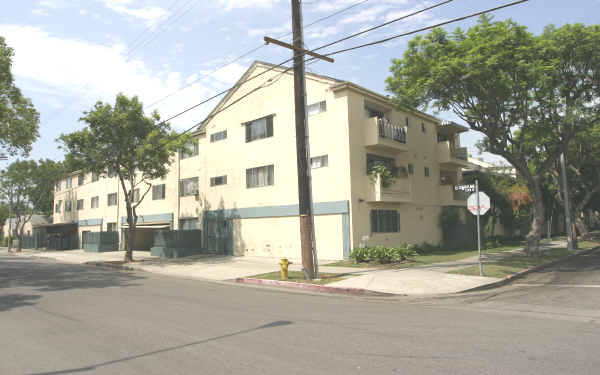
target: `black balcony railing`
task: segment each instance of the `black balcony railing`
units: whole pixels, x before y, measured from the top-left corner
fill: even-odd
[[[406,129],[403,127],[392,125],[390,121],[384,118],[378,118],[377,120],[379,136],[385,138],[391,139],[400,143],[406,144]]]

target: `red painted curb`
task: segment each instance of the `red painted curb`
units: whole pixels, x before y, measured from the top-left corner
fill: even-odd
[[[534,272],[570,259],[577,256],[591,252],[596,250],[600,250],[600,247],[594,248],[582,251],[576,254],[572,254],[562,258],[543,264],[537,265],[514,274],[506,277],[498,281],[476,287],[458,292],[456,293],[465,293],[470,292],[490,289],[501,286],[505,285],[515,280],[519,279],[528,274]]]
[[[267,285],[292,288],[308,290],[317,292],[359,296],[397,296],[397,294],[378,292],[365,289],[355,288],[345,288],[311,284],[305,283],[299,283],[286,281],[259,279],[243,277],[235,279],[235,282],[255,285]]]

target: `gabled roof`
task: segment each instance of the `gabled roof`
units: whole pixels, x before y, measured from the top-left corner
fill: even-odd
[[[213,116],[233,95],[242,84],[251,77],[253,72],[259,67],[261,67],[275,71],[282,72],[287,72],[289,74],[293,74],[292,68],[282,65],[278,65],[256,60],[252,64],[227,93],[210,112],[202,122],[198,130],[199,131],[205,127],[207,121],[209,121]],[[315,79],[331,81],[331,85],[344,82],[335,78],[323,75],[307,72],[306,73],[306,77]]]
[[[294,74],[290,67],[278,65],[256,60],[251,65],[235,84],[211,111],[198,128],[197,132],[204,132],[206,124],[233,95],[237,90],[246,80],[252,76],[252,72],[261,67],[280,72],[286,72],[289,74]],[[306,72],[306,77],[310,79],[324,80],[331,82],[331,89],[334,91],[346,89],[350,89],[368,96],[375,98],[388,104],[394,108],[398,107],[390,98],[351,82],[334,78],[329,76]],[[429,114],[416,110],[404,108],[402,110],[430,121],[434,122],[438,125],[447,123]],[[469,129],[453,122],[451,128],[456,132],[466,131]]]

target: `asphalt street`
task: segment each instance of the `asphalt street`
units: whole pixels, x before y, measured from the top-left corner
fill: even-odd
[[[328,374],[599,374],[600,367],[600,250],[531,275],[507,287],[471,294],[423,298],[395,297],[372,298],[308,294],[274,289],[170,278],[147,273],[55,263],[51,261],[0,256],[0,374]]]

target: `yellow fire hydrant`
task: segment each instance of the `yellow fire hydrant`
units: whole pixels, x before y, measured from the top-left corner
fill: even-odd
[[[280,262],[281,270],[280,269],[281,275],[281,279],[283,280],[287,280],[288,278],[288,265],[292,262],[289,262],[287,258],[282,258]]]

